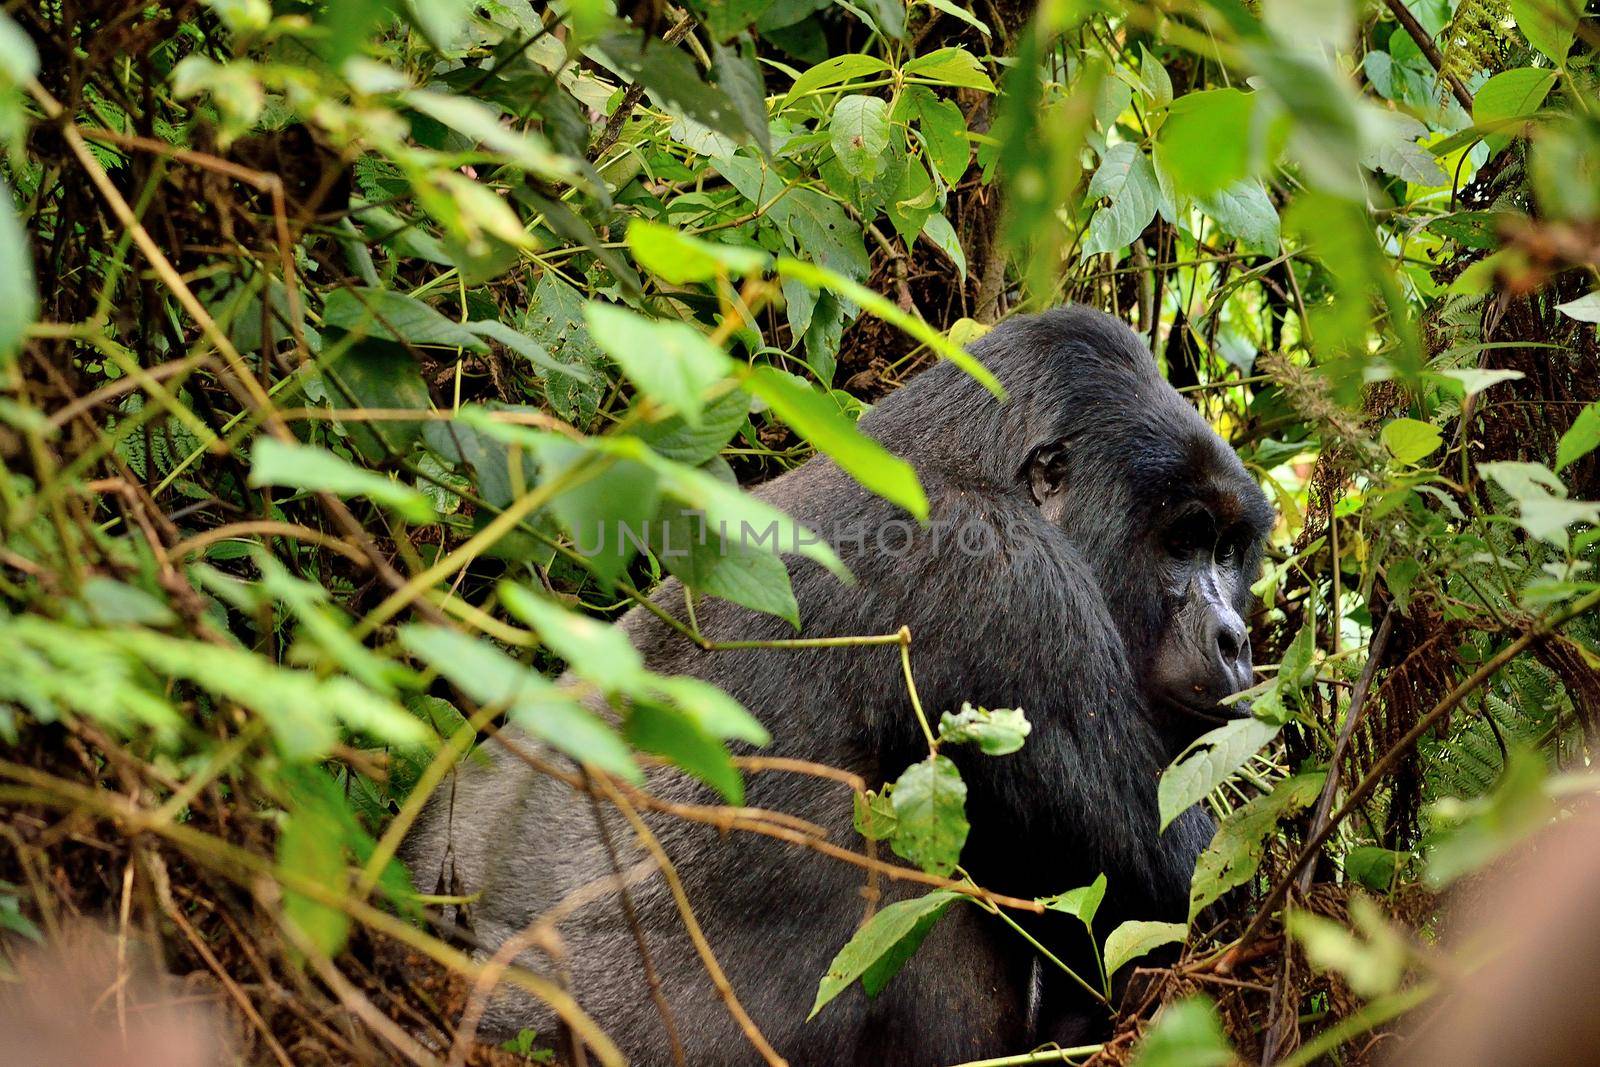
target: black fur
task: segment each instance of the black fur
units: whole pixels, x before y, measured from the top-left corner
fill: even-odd
[[[1010,392],[1004,405],[950,364],[936,366],[871,410],[861,427],[916,466],[946,541],[935,550],[930,527],[915,531],[910,554],[878,552],[872,531],[906,518],[821,457],[761,488],[758,494],[818,531],[850,526],[866,531],[865,543],[837,545],[859,583],[852,588],[808,562],[791,565],[805,636],[876,634],[910,626],[915,677],[930,715],[972,704],[1025,709],[1034,729],[1022,751],[997,759],[951,749],[968,783],[972,834],[962,861],[984,886],[1021,896],[1063,891],[1107,873],[1110,890],[1096,929],[1102,936],[1124,918],[1182,918],[1193,861],[1212,831],[1208,817],[1193,809],[1158,836],[1155,781],[1173,754],[1206,726],[1153,711],[1141,684],[1175,609],[1156,534],[1169,511],[1196,498],[1246,523],[1253,538],[1231,595],[1242,612],[1271,510],[1236,458],[1158,373],[1151,355],[1125,325],[1089,309],[1070,307],[1001,324],[972,348]],[[873,1001],[854,988],[805,1023],[819,978],[863,918],[862,870],[787,844],[665,818],[652,818],[735,990],[767,1037],[793,1064],[940,1064],[1025,1050],[1037,1037],[1027,1018],[1033,950],[971,905],[954,908],[903,972]],[[404,853],[419,884],[431,892],[441,879],[482,896],[470,913],[476,935],[492,947],[576,888],[611,873],[589,801],[488,745],[487,764],[465,767],[431,804]],[[653,670],[700,676],[728,690],[773,732],[768,752],[846,767],[879,784],[926,754],[893,647],[704,653],[638,608],[622,624]],[[637,1065],[670,1064],[667,1041],[618,900],[610,896],[560,925],[575,995]],[[633,886],[635,904],[690,1064],[701,1067],[759,1062],[707,979],[659,876]],[[800,775],[751,774],[748,804],[790,812],[827,827],[833,841],[853,846],[848,790]],[[716,600],[697,606],[703,631],[718,640],[792,637],[788,624]],[[509,993],[490,1007],[486,1031],[552,1030],[547,1009]],[[1057,1036],[1094,1024],[1093,1012],[1046,981],[1044,1023]],[[1029,465],[1044,448],[1064,493],[1057,523],[1047,522],[1029,486]],[[993,530],[995,552],[972,557],[951,544],[950,532],[970,520]],[[1038,927],[1091,973],[1079,928]],[[662,771],[651,787],[671,798],[705,800],[703,788]],[[625,867],[642,856],[622,822],[607,819]],[[656,598],[678,611],[683,590],[669,580]],[[888,882],[888,898],[921,892]]]

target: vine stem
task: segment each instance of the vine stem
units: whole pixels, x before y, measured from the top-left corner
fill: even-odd
[[[1059,1048],[962,1063],[955,1067],[1027,1067],[1034,1064],[1063,1063],[1072,1058],[1092,1056],[1104,1050],[1104,1043],[1063,1048]]]
[[[925,713],[914,679],[910,658],[911,631],[908,626],[902,626],[896,635],[900,648],[902,665],[909,697],[918,721],[929,747],[930,757],[937,754],[938,743]]]

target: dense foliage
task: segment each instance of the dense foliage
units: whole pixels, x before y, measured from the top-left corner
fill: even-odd
[[[986,374],[960,347],[1009,310],[1076,299],[1123,315],[1267,489],[1282,514],[1257,591],[1255,715],[1207,735],[1161,778],[1163,817],[1204,800],[1222,821],[1195,874],[1190,923],[1092,924],[1105,880],[1033,904],[1078,916],[1102,948],[1096,992],[1157,946],[1184,941],[1183,963],[1138,971],[1106,1045],[1009,1061],[1187,1063],[1350,1056],[1441,988],[1436,920],[1451,890],[1581,795],[1600,706],[1600,342],[1599,23],[1569,0],[1214,0],[1192,5],[1114,0],[690,0],[689,5],[467,0],[43,0],[0,12],[0,124],[9,190],[0,199],[0,814],[0,971],[82,913],[142,930],[170,971],[213,976],[247,1062],[546,1062],[552,1034],[482,1047],[455,1020],[484,969],[431,927],[394,850],[431,790],[508,720],[585,765],[608,797],[646,806],[639,766],[666,759],[717,789],[729,827],[782,836],[782,824],[738,808],[762,716],[704,685],[652,675],[609,621],[671,572],[694,591],[799,622],[779,546],[831,564],[833,554],[741,489],[824,451],[869,489],[925,517],[915,473],[854,428],[861,410],[935,358]],[[878,911],[819,979],[816,1011],[857,979],[880,988],[941,913],[975,893],[958,862],[968,830],[949,743],[1002,754],[1026,743],[1028,709],[925,708],[928,760],[856,797],[858,841],[832,843],[876,876],[882,840],[931,893]],[[545,977],[511,968],[504,977],[552,1000],[591,1057],[618,1063],[603,1030]],[[916,633],[873,640],[915,677]],[[740,541],[741,523],[779,536]]]

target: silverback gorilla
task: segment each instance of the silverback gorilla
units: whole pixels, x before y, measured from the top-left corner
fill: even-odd
[[[1002,323],[971,348],[1008,390],[1002,403],[951,364],[936,365],[870,410],[860,427],[915,466],[931,502],[930,524],[919,528],[820,456],[757,491],[813,530],[857,529],[867,535],[835,546],[859,582],[853,588],[804,560],[791,566],[805,637],[879,634],[910,626],[916,683],[930,715],[962,705],[1025,709],[1034,728],[1022,751],[999,758],[951,750],[967,783],[971,834],[962,863],[984,887],[1027,897],[1084,885],[1104,871],[1110,886],[1095,927],[1101,936],[1126,918],[1182,919],[1194,860],[1213,832],[1208,816],[1194,808],[1157,834],[1156,783],[1162,769],[1188,742],[1232,714],[1218,699],[1250,685],[1251,667],[1243,617],[1273,512],[1236,457],[1159,373],[1150,353],[1124,324],[1088,308],[1068,307]],[[663,817],[650,817],[735,992],[772,1045],[794,1064],[936,1065],[1023,1051],[1039,1041],[1083,1039],[1105,1022],[1022,938],[977,907],[952,908],[904,970],[873,1000],[854,987],[806,1022],[819,978],[864,917],[862,870],[785,842]],[[423,891],[479,894],[465,917],[481,951],[491,951],[573,891],[613,873],[596,821],[603,816],[624,871],[645,855],[618,814],[490,744],[432,799],[403,853]],[[927,755],[893,647],[703,651],[638,607],[621,623],[652,669],[715,682],[754,712],[774,735],[768,753],[846,767],[876,786]],[[633,885],[630,898],[672,1022],[653,998],[634,931],[616,894],[590,904],[561,922],[562,960],[526,953],[526,965],[565,977],[578,1000],[636,1065],[672,1064],[676,1042],[691,1067],[761,1062],[708,979],[659,872]],[[799,815],[847,846],[854,841],[849,793],[840,784],[794,773],[750,774],[747,804]],[[702,632],[717,641],[792,637],[786,622],[710,600],[696,606]],[[508,990],[488,1007],[483,1033],[555,1032],[547,1008]],[[1032,932],[1083,975],[1095,972],[1081,925],[1044,919]],[[651,789],[669,800],[709,801],[701,785],[664,770],[651,773]],[[984,529],[981,552],[969,552],[949,534],[973,523]],[[662,607],[681,612],[683,589],[669,579],[655,595]],[[888,882],[886,900],[925,890]],[[896,537],[872,536],[892,521]]]

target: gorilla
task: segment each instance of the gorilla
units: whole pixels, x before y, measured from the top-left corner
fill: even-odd
[[[1194,861],[1214,829],[1197,807],[1159,833],[1155,787],[1163,767],[1193,739],[1241,711],[1218,703],[1252,681],[1244,616],[1273,511],[1238,459],[1160,374],[1150,352],[1125,324],[1077,305],[1003,322],[971,347],[1009,393],[1004,403],[948,362],[929,369],[864,415],[859,427],[915,467],[930,500],[930,522],[919,527],[820,455],[755,491],[814,531],[866,531],[835,545],[857,585],[798,558],[790,566],[805,637],[885,634],[909,626],[915,681],[928,714],[973,706],[1025,709],[1033,730],[1022,750],[999,758],[948,748],[967,784],[971,834],[961,861],[980,886],[1029,898],[1087,884],[1103,871],[1110,885],[1095,924],[1100,937],[1126,918],[1182,920]],[[902,972],[873,999],[854,986],[806,1021],[819,979],[865,916],[862,869],[776,839],[652,814],[647,820],[671,859],[732,988],[770,1043],[793,1064],[947,1064],[1091,1038],[1107,1017],[1015,932],[977,906],[951,908]],[[646,855],[616,812],[490,743],[431,799],[402,854],[422,891],[476,894],[467,915],[480,951],[491,951],[573,890],[611,875],[613,847],[624,871]],[[653,670],[707,679],[749,707],[773,734],[767,753],[845,767],[876,787],[927,754],[893,646],[705,651],[637,606],[620,623]],[[529,951],[520,962],[567,979],[576,998],[637,1065],[672,1064],[677,1042],[691,1067],[755,1064],[762,1060],[717,996],[659,872],[632,885],[629,902],[668,1012],[652,993],[634,924],[614,894],[561,921],[562,960]],[[824,828],[832,841],[856,848],[849,790],[833,780],[773,771],[749,775],[747,804],[792,813]],[[703,634],[717,642],[793,637],[787,622],[721,601],[704,601],[695,611]],[[508,989],[490,1002],[480,1033],[553,1032],[549,1009]],[[1030,924],[1035,937],[1086,976],[1096,972],[1081,924],[1050,914]],[[652,770],[649,789],[667,800],[707,802],[706,787],[673,770]],[[683,588],[668,579],[654,597],[681,619]],[[927,887],[890,882],[884,901],[919,895]]]

